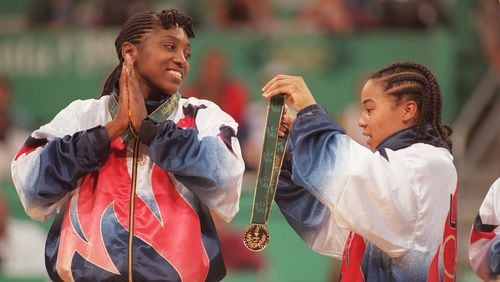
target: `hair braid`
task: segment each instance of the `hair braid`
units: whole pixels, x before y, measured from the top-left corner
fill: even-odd
[[[174,9],[170,9],[159,12],[147,11],[138,13],[129,18],[124,24],[119,34],[115,40],[115,48],[119,61],[118,65],[114,69],[105,81],[101,95],[101,96],[108,95],[112,92],[114,83],[119,80],[124,59],[121,53],[121,47],[125,42],[129,42],[133,44],[139,44],[143,38],[144,34],[155,28],[159,28],[168,29],[176,25],[183,28],[189,38],[194,38],[194,32],[192,18]]]
[[[425,138],[425,127],[430,123],[439,136],[445,141],[450,149],[452,148],[452,143],[449,137],[452,132],[451,127],[441,124],[442,104],[442,100],[439,85],[435,77],[430,70],[418,63],[404,61],[393,64],[378,71],[371,75],[370,79],[378,80],[382,83],[385,93],[395,97],[398,104],[402,99],[409,99],[415,101],[420,112],[417,124],[417,138],[419,142]]]
[[[440,89],[439,84],[436,78],[430,70],[423,66],[418,64],[414,64],[414,67],[417,68],[427,77],[432,96],[432,107],[433,111],[432,120],[433,128],[438,132],[439,136],[443,138],[446,142],[451,151],[452,147],[452,143],[449,137],[452,133],[451,127],[442,124],[442,119],[441,121],[442,113],[442,98]]]

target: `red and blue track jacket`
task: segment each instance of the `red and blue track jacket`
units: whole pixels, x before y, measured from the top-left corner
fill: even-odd
[[[120,138],[110,142],[104,125],[112,119],[109,105],[112,94],[99,99],[77,100],[58,113],[53,120],[34,131],[12,162],[12,177],[18,193],[28,215],[37,220],[45,220],[55,213],[55,218],[48,235],[46,247],[46,267],[52,281],[217,281],[226,275],[217,235],[210,213],[214,212],[227,221],[231,220],[238,210],[244,166],[236,134],[237,123],[212,102],[195,98],[181,99],[171,114],[160,120],[147,118],[143,121],[140,139],[124,141]],[[165,104],[157,103],[160,111]]]

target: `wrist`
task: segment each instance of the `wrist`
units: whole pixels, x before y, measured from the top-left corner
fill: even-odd
[[[110,141],[112,141],[121,135],[126,130],[123,130],[121,125],[119,125],[116,121],[112,120],[105,125],[105,128],[109,137]]]
[[[301,110],[297,112],[297,117],[310,112],[319,112],[326,113],[326,111],[318,104],[314,103],[302,108]]]
[[[141,125],[140,139],[142,143],[148,146],[151,144],[157,133],[158,124],[148,117],[146,117],[146,118],[142,120]]]

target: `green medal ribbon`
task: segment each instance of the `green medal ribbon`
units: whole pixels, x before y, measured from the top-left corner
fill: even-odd
[[[177,108],[180,98],[180,93],[176,93],[172,95],[162,104],[149,115],[150,119],[158,123],[166,120],[173,112]],[[118,102],[114,93],[112,93],[108,103],[108,108],[112,117],[114,118],[117,112],[118,108]],[[138,137],[133,131],[131,127],[124,133],[121,137],[123,141],[127,142],[133,140]]]
[[[284,110],[284,95],[278,95],[271,98],[267,115],[265,133],[256,186],[255,188],[252,212],[250,226],[245,230],[243,240],[246,247],[252,251],[260,251],[264,249],[269,242],[269,232],[266,226],[275,195],[278,178],[280,172],[288,137],[288,131],[284,137],[278,137],[278,132],[281,125],[281,120]]]

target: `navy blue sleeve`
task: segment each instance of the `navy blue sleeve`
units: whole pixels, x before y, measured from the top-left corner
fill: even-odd
[[[291,178],[292,164],[291,159],[292,155],[292,151],[288,150],[284,160],[278,182],[275,200],[285,218],[288,222],[301,237],[307,236],[311,232],[317,231],[325,218],[325,217],[329,212],[325,206],[306,189],[295,184]]]
[[[49,204],[53,203],[62,198],[66,193],[71,191],[76,188],[78,180],[87,173],[97,171],[102,163],[110,153],[110,140],[105,128],[101,126],[84,131],[80,131],[72,135],[68,135],[62,138],[57,138],[47,143],[40,153],[39,166],[39,171],[34,191],[28,191],[27,199],[40,203]]]
[[[339,135],[345,136],[345,130],[332,120],[321,106],[315,104],[305,108],[299,112],[292,128],[289,141],[293,154],[292,160],[293,164],[292,175],[292,180],[298,185],[309,189],[314,188],[319,186],[320,182],[324,181],[324,172],[332,169],[337,164],[335,150],[337,147],[337,140]]]
[[[199,140],[197,131],[193,128],[181,129],[173,121],[169,120],[160,123],[156,123],[147,117],[142,123],[140,137],[142,142],[149,146],[149,153],[152,160],[164,170],[173,173],[177,179],[190,188],[207,190],[211,188],[228,186],[231,179],[232,168],[235,164],[236,158],[228,147],[226,143],[216,136],[209,136]]]
[[[292,144],[296,145],[301,142],[308,141],[313,141],[320,138],[322,133],[327,133],[334,132],[342,134],[346,134],[345,130],[328,116],[325,110],[319,104],[314,104],[303,109],[297,114],[297,118],[293,126],[291,137]],[[315,145],[314,143],[306,145]]]

